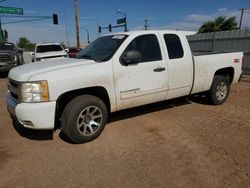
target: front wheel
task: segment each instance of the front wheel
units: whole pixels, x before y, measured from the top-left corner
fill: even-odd
[[[209,96],[211,103],[216,105],[223,104],[226,100],[229,94],[230,89],[230,85],[229,80],[225,77],[220,75],[216,75],[213,80],[213,82],[211,87],[209,91]]]
[[[62,128],[63,132],[69,139],[75,143],[82,143],[90,141],[96,138],[100,135],[104,128],[107,121],[107,117],[108,115],[106,106],[102,100],[94,96],[88,95],[83,95],[76,98],[69,102],[63,112],[62,117]]]

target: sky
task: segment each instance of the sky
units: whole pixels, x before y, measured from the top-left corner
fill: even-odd
[[[127,15],[128,29],[133,30],[143,29],[145,19],[148,20],[149,29],[168,29],[193,31],[197,32],[202,23],[212,20],[219,16],[224,16],[228,17],[235,16],[238,23],[240,19],[240,13],[239,9],[243,7],[249,9],[244,14],[242,24],[242,28],[250,28],[250,0],[211,0],[207,1],[197,0],[149,0],[128,0],[124,1],[112,0],[108,1],[94,0],[78,0],[78,11],[80,31],[80,40],[83,45],[87,43],[87,34],[86,29],[89,29],[90,41],[92,41],[98,37],[97,26],[106,27],[110,24],[116,26],[116,20],[124,16],[116,12],[120,10]],[[0,6],[23,8],[24,16],[14,17],[7,14],[0,14],[2,25],[2,29],[8,30],[9,36],[9,41],[15,43],[21,37],[25,37],[34,43],[41,42],[63,42],[72,46],[76,46],[76,38],[74,12],[74,0],[8,0],[4,1],[0,0]],[[53,26],[52,18],[36,21],[16,23],[7,23],[14,21],[21,21],[29,19],[28,17],[52,16],[52,14],[58,14],[59,24]],[[116,28],[112,31],[117,32],[123,31],[123,28]],[[102,31],[101,36],[109,32],[107,31]]]

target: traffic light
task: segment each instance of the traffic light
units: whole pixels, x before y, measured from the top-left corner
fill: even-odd
[[[111,31],[112,33],[112,27],[110,23],[108,27],[110,33]]]
[[[4,38],[8,38],[8,31],[6,30],[4,30]]]
[[[98,28],[99,33],[103,32],[102,31],[102,29],[100,25]]]
[[[58,25],[58,15],[57,14],[53,14],[53,24]]]

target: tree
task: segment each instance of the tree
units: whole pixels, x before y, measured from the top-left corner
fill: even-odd
[[[197,33],[203,33],[219,31],[224,31],[233,30],[237,29],[237,25],[236,18],[234,17],[230,17],[227,19],[223,16],[219,16],[213,21],[209,21],[205,23],[199,28],[199,32]]]
[[[17,46],[20,48],[24,49],[26,51],[34,51],[35,49],[35,44],[30,42],[26,37],[20,37],[18,43],[17,41]]]

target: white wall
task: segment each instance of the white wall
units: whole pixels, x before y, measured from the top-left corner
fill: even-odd
[[[34,52],[23,52],[23,56],[24,64],[32,63],[32,53]]]

